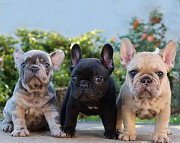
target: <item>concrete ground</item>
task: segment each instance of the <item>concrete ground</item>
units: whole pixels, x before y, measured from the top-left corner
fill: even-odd
[[[37,132],[31,133],[29,137],[13,137],[9,134],[11,133],[6,133],[1,130],[0,131],[0,143],[61,143],[85,143],[83,142],[89,143],[93,142],[94,143],[101,143],[99,142],[108,143],[116,143],[123,142],[118,140],[113,140],[105,139],[103,135],[103,130],[104,130],[101,122],[79,122],[77,125],[76,132],[76,136],[73,138],[55,138],[50,136],[50,132]],[[152,124],[137,124],[136,126],[137,134],[138,132],[137,140],[133,142],[136,143],[151,143],[152,141],[151,135],[153,132],[154,125]],[[171,141],[174,143],[180,143],[180,125],[170,125],[170,129],[173,131],[173,135],[168,136],[173,140]],[[0,128],[2,128],[2,122],[0,122]]]

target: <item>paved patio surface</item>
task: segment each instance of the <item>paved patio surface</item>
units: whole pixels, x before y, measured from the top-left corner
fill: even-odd
[[[73,138],[55,138],[50,136],[50,132],[35,132],[31,133],[29,137],[13,137],[9,134],[11,133],[6,133],[4,132],[0,129],[0,143],[115,143],[124,142],[122,141],[105,139],[103,135],[103,130],[104,130],[102,125],[101,122],[79,122],[77,125],[76,132],[76,136]],[[137,140],[133,142],[136,143],[152,143],[151,133],[152,134],[153,133],[154,125],[152,124],[137,124],[136,126],[137,134],[138,132]],[[180,125],[170,125],[170,129],[173,131],[173,135],[168,136],[173,140],[171,141],[174,143],[180,143]],[[0,122],[0,128],[3,128],[2,127],[2,122]]]

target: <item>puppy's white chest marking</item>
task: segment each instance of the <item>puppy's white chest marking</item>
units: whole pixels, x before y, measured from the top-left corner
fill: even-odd
[[[88,106],[88,109],[93,110],[97,110],[99,108],[95,106]]]

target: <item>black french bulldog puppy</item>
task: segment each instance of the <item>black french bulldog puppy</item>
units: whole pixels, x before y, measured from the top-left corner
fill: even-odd
[[[75,129],[77,121],[77,117],[80,112],[86,115],[99,115],[102,120],[105,130],[104,134],[106,138],[113,139],[117,139],[116,130],[116,116],[117,112],[116,107],[116,92],[115,88],[114,83],[110,75],[114,71],[113,56],[113,49],[111,45],[107,44],[103,47],[100,60],[93,58],[86,58],[82,59],[81,49],[77,43],[72,48],[71,52],[72,56],[70,68],[72,72],[71,75],[72,77],[64,100],[62,105],[61,112],[60,121],[64,131],[68,137],[73,137],[75,134]]]

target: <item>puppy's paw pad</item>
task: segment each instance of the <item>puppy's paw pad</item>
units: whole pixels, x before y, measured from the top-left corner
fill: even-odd
[[[167,131],[167,135],[172,135],[173,133],[169,128]]]
[[[66,137],[66,134],[65,133],[60,130],[62,129],[55,129],[57,130],[53,130],[51,134],[51,135],[55,137],[60,138]]]
[[[30,134],[28,130],[23,128],[24,129],[15,129],[11,134],[12,136],[17,137],[23,137],[31,135]]]
[[[6,132],[12,132],[13,130],[13,124],[9,123],[10,124],[3,124],[2,130]]]
[[[163,134],[157,135],[159,134],[153,134],[153,141],[156,143],[171,143],[171,139],[166,135],[161,135]]]
[[[136,137],[136,133],[123,133],[125,134],[120,134],[118,138],[119,139],[125,141],[135,141]]]

